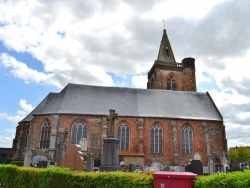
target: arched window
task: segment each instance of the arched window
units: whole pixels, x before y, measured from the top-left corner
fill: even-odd
[[[193,154],[193,136],[191,127],[189,125],[185,124],[182,129],[182,153],[185,154]]]
[[[87,139],[87,126],[85,122],[83,120],[79,119],[80,120],[77,120],[73,123],[71,135],[71,144],[79,144],[81,138],[83,138]]]
[[[50,136],[51,128],[50,124],[51,124],[49,120],[46,118],[43,124],[41,134],[40,144],[40,148],[49,148]]]
[[[162,129],[161,125],[160,125],[157,123],[155,123],[151,129],[151,153],[162,153],[162,137],[163,137],[162,133]]]
[[[177,85],[175,79],[174,80],[173,76],[170,76],[167,80],[167,90],[176,90],[177,86],[176,88]]]
[[[119,149],[122,150],[126,151],[129,150],[129,127],[127,123],[125,122],[121,122],[118,126],[118,134],[117,138],[119,139]]]

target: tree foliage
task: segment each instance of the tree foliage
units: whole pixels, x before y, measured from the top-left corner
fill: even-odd
[[[242,146],[235,148],[230,148],[228,153],[229,155],[229,157],[232,163],[233,160],[241,159],[244,162],[246,162],[250,160],[250,149],[249,147],[245,147]]]

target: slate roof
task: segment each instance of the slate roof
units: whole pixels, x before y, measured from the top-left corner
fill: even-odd
[[[72,84],[68,84],[61,92],[48,94],[45,98],[29,115],[24,118],[21,122],[32,121],[33,115],[56,114],[68,114],[91,115],[108,115],[110,109],[115,109],[119,116],[140,117],[174,118],[181,119],[210,120],[224,121],[221,115],[208,92],[206,93],[183,91],[157,90],[147,89],[140,89],[116,87],[108,87]]]

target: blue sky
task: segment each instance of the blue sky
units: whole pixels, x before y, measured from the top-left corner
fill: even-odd
[[[250,145],[250,93],[249,86],[250,76],[249,72],[250,66],[250,25],[249,21],[250,1],[246,0],[155,0],[138,0],[134,1],[110,0],[103,2],[99,0],[74,1],[62,0],[58,1],[32,0],[9,1],[0,0],[0,82],[1,86],[0,103],[0,147],[11,147],[17,125],[31,110],[41,102],[49,92],[58,92],[68,83],[72,83],[109,86],[146,88],[147,74],[157,56],[163,28],[163,18],[176,60],[180,62],[184,57],[194,57],[196,61],[196,76],[198,92],[209,92],[223,116],[229,147],[244,145]]]

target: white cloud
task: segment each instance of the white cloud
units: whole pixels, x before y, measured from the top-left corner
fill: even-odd
[[[132,85],[136,88],[147,88],[147,76],[143,75],[134,75],[134,77],[133,75],[131,79],[132,81]]]
[[[15,116],[4,113],[0,113],[0,120],[3,119],[1,120],[5,120],[10,122],[14,124],[17,124],[22,118],[22,116],[18,115],[13,115]]]
[[[19,104],[21,108],[22,109],[18,110],[16,115],[12,115],[5,113],[0,113],[0,120],[8,121],[14,124],[15,125],[17,125],[19,121],[20,121],[29,113],[35,108],[31,106],[33,105],[27,104],[26,100],[22,99],[21,99],[19,103]]]
[[[53,80],[53,74],[47,74],[40,72],[39,72],[36,70],[31,69],[24,63],[18,61],[13,57],[10,56],[5,53],[2,53],[0,57],[0,62],[5,68],[9,68],[11,69],[10,71],[14,76],[23,80],[27,83],[28,83],[31,81],[37,83],[45,83],[58,86],[60,85],[59,83]]]
[[[10,138],[12,137],[1,136],[0,134],[0,147],[11,148],[12,146],[12,142],[14,137]]]
[[[168,0],[170,1],[165,1],[161,3],[158,3],[152,10],[152,11],[146,13],[141,17],[146,18],[151,18],[159,20],[166,19],[168,19],[174,16],[179,16],[184,17],[188,19],[200,19],[204,17],[215,5],[223,2],[225,0],[201,0],[203,1],[197,0],[190,0],[186,1],[180,0]]]

